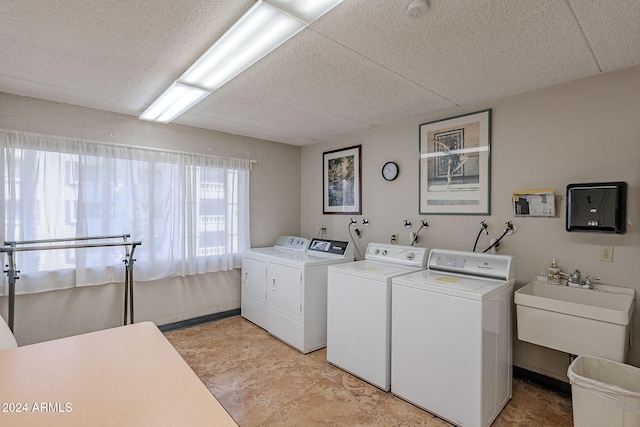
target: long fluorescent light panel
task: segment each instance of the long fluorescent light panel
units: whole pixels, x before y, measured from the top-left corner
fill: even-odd
[[[343,0],[258,0],[247,12],[164,92],[139,116],[140,119],[168,123],[189,109],[262,58],[341,2]]]

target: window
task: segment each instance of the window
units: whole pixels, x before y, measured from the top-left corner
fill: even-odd
[[[128,147],[34,134],[0,130],[3,144],[2,151],[4,215],[4,241],[42,240],[59,238],[130,234],[133,240],[143,242],[135,251],[137,281],[151,280],[176,275],[186,275],[239,268],[242,251],[249,246],[248,193],[249,161]],[[38,291],[119,281],[124,277],[124,247],[17,252],[15,258],[21,272],[21,285],[31,291]]]

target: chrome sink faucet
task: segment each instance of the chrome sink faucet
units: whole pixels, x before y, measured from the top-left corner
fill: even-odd
[[[586,280],[582,281],[582,276],[580,270],[576,269],[573,274],[559,273],[563,276],[567,277],[567,281],[566,285],[572,287],[577,287],[585,289],[593,289],[592,280],[600,280],[600,278],[594,278],[591,276],[586,276]]]
[[[573,274],[569,276],[567,283],[568,286],[575,285],[581,285],[582,281],[582,278],[581,273],[579,269],[576,269]]]

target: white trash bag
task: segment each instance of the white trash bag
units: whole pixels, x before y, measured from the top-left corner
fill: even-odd
[[[615,426],[640,425],[640,381],[640,368],[600,358],[589,356],[578,356],[571,364],[568,369],[568,375],[572,388],[573,409],[575,426],[595,425],[607,421],[604,425]]]

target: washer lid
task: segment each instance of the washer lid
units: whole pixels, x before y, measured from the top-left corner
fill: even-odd
[[[429,270],[423,270],[411,274],[399,277],[393,280],[393,283],[400,285],[422,290],[477,300],[484,300],[505,288],[513,285],[513,280],[506,281],[489,279],[480,277],[451,274]]]
[[[431,272],[429,276],[430,283],[436,286],[441,286],[446,287],[449,289],[455,289],[467,292],[478,292],[487,287],[496,283],[496,280],[490,280],[466,277],[462,276],[453,276],[435,272]]]
[[[383,280],[392,278],[401,275],[412,273],[420,270],[420,267],[408,266],[400,264],[380,262],[365,260],[330,266],[330,270],[344,274],[373,278],[377,280]]]

